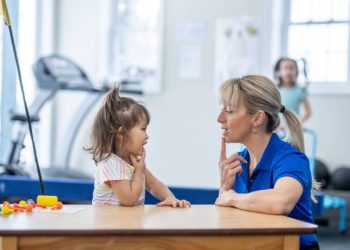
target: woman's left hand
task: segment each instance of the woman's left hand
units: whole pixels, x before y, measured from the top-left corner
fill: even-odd
[[[158,203],[157,206],[171,206],[175,208],[175,207],[186,208],[190,207],[192,205],[186,200],[179,200],[174,197],[169,197],[164,200]]]
[[[237,174],[241,174],[243,170],[242,169],[241,162],[246,163],[247,163],[247,161],[236,153],[227,158],[226,153],[226,143],[224,138],[222,138],[221,145],[221,150],[219,163],[220,171],[220,176],[221,180],[220,191],[226,191],[232,189],[235,183]]]
[[[232,202],[234,197],[236,194],[237,193],[232,190],[225,191],[227,190],[222,190],[215,202],[215,205],[224,206],[232,206]]]

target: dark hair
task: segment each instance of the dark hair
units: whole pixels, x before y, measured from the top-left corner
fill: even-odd
[[[294,63],[297,73],[296,77],[297,75],[298,77],[299,73],[297,61],[291,58],[285,57],[281,57],[276,63],[274,69],[274,76],[275,80],[278,80],[278,87],[282,87],[283,81],[281,77],[279,75],[281,65],[283,61],[292,61],[290,62]],[[293,85],[297,84],[295,83],[297,82],[293,82]]]
[[[121,145],[125,144],[126,140],[118,141],[117,134],[121,135],[128,140],[128,131],[144,120],[148,125],[150,121],[150,115],[146,108],[141,104],[130,98],[120,96],[118,86],[115,86],[108,92],[103,104],[97,114],[93,123],[91,134],[90,136],[91,146],[85,149],[87,151],[92,155],[93,160],[97,163],[108,157],[113,153],[117,153]]]

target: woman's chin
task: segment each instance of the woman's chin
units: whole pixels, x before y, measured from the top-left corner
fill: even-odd
[[[226,143],[235,143],[238,141],[236,139],[231,137],[225,136],[224,138]]]

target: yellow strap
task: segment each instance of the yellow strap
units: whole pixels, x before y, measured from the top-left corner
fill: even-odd
[[[4,17],[5,24],[8,26],[11,26],[10,16],[9,16],[6,0],[1,0],[0,13],[0,15],[3,15]]]

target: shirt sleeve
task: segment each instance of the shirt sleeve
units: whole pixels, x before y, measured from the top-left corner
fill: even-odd
[[[309,162],[305,155],[298,153],[293,153],[282,157],[276,165],[274,170],[273,179],[273,185],[275,185],[277,181],[283,177],[289,177],[293,178],[299,182],[302,186],[304,190],[309,189],[312,181],[310,168],[309,166]]]
[[[99,162],[97,167],[100,174],[100,180],[103,182],[115,180],[131,180],[132,173],[130,173],[130,168],[124,163],[120,160],[117,158],[109,158]]]

